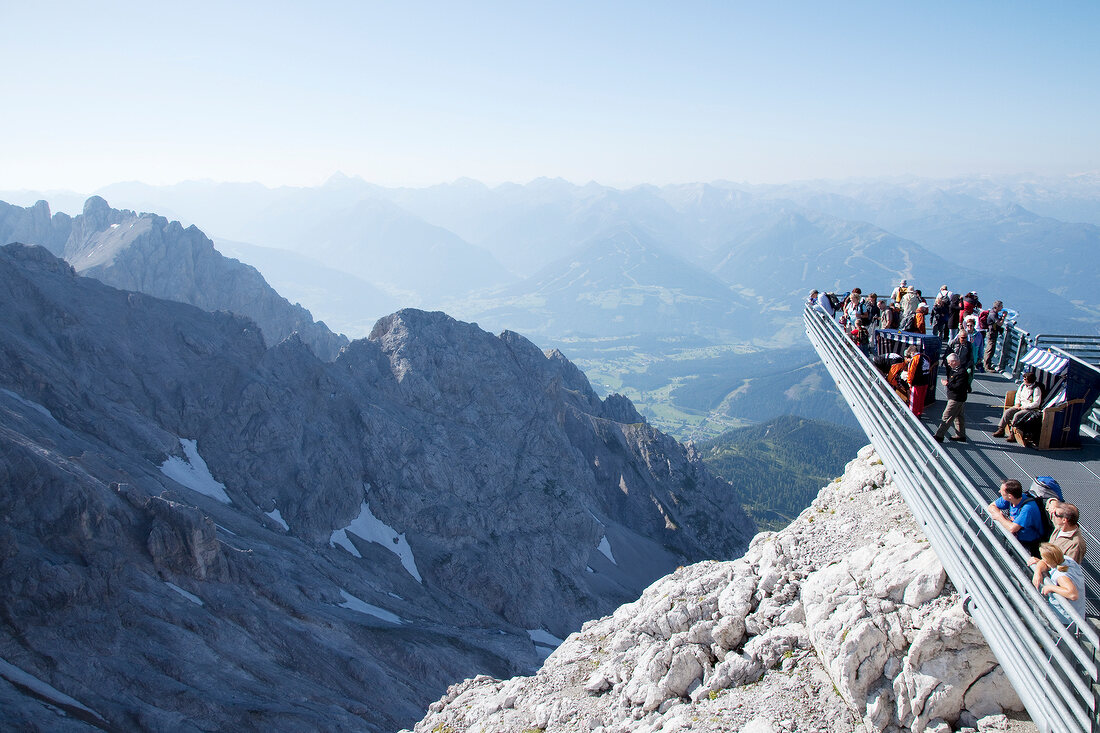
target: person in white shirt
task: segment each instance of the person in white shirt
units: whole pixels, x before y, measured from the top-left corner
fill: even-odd
[[[1010,442],[1016,442],[1018,438],[1022,438],[1022,434],[1014,428],[1017,421],[1027,412],[1036,411],[1040,408],[1043,398],[1042,389],[1036,381],[1034,372],[1026,372],[1023,377],[1023,384],[1017,389],[1013,406],[1005,408],[997,430],[993,433],[993,437],[1005,437],[1008,428],[1013,427],[1012,434],[1007,435],[1006,440]]]

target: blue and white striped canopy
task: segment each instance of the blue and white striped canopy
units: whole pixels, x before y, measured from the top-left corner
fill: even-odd
[[[1068,359],[1043,349],[1031,348],[1023,358],[1021,363],[1054,375],[1059,375],[1064,373],[1068,363]]]

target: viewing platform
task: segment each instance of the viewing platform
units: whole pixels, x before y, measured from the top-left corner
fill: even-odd
[[[976,374],[966,406],[967,442],[936,442],[932,437],[947,402],[937,376],[937,400],[928,405],[918,420],[871,361],[824,308],[808,305],[803,313],[807,335],[887,468],[960,594],[967,598],[967,608],[1038,727],[1043,731],[1100,733],[1100,641],[1096,629],[1100,592],[1100,444],[1094,430],[1096,412],[1061,421],[1060,440],[1077,445],[1079,422],[1079,448],[1040,451],[993,437],[1007,390],[1014,389],[1027,351],[1039,340],[1014,327],[1005,331],[994,359],[1006,368],[1006,373]],[[986,509],[1005,479],[1016,478],[1027,488],[1035,476],[1053,476],[1061,485],[1065,500],[1078,506],[1087,547],[1084,564],[1090,615],[1067,627],[1032,584],[1025,550],[1010,533],[992,520]],[[1072,368],[1086,371],[1090,379],[1100,371],[1053,344],[1052,352],[1073,361]],[[1078,346],[1087,359],[1095,341],[1056,337],[1066,347]],[[938,338],[922,345],[939,355]],[[1079,409],[1092,404],[1087,399],[1067,401]],[[1053,384],[1056,392],[1066,382]]]

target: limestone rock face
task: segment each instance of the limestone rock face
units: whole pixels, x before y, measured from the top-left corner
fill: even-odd
[[[731,562],[705,562],[679,569],[654,583],[637,599],[569,637],[534,676],[503,681],[481,676],[451,687],[413,730],[455,730],[654,731],[809,730],[886,732],[948,730],[965,722],[1023,708],[947,579],[944,570],[870,447],[866,447],[838,481],[822,489],[817,499],[786,530],[758,534],[743,557]]]
[[[43,246],[72,264],[77,271],[116,287],[190,304],[209,311],[224,310],[243,315],[257,322],[268,344],[276,344],[296,331],[320,359],[330,362],[347,342],[347,338],[331,332],[323,323],[315,323],[309,311],[280,297],[254,268],[221,255],[202,231],[156,215],[112,209],[104,199],[95,195],[86,201],[82,214],[72,218],[60,213],[51,218],[46,201],[26,209],[0,202],[0,244],[19,242]]]
[[[641,422],[627,399],[600,400],[581,373],[560,354],[547,355],[518,334],[492,335],[442,314],[407,310],[380,320],[370,339],[355,341],[328,363],[296,336],[268,347],[252,319],[111,288],[38,247],[0,247],[0,574],[0,703],[14,728],[49,728],[56,715],[42,701],[124,730],[324,729],[390,731],[413,724],[450,683],[482,673],[503,677],[531,672],[541,659],[531,637],[566,636],[586,620],[606,614],[679,564],[742,553],[754,531],[730,485],[716,479],[684,447]],[[684,691],[706,658],[695,639],[687,652],[653,661],[671,695]],[[111,227],[117,214],[93,201],[80,225]],[[25,675],[35,680],[36,695],[5,686]]]

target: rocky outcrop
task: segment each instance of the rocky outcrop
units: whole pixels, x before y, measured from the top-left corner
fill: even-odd
[[[501,681],[483,675],[451,687],[414,729],[418,733],[443,730],[650,731],[945,731],[972,726],[991,731],[1022,706],[933,552],[870,446],[786,530],[758,534],[743,558],[730,562],[705,562],[682,568],[649,586],[639,599],[587,624],[554,652],[535,676]]]
[[[40,247],[0,247],[0,589],[0,660],[39,688],[65,695],[117,729],[349,729],[388,732],[413,723],[448,684],[484,671],[500,677],[530,672],[540,660],[533,638],[561,637],[635,597],[657,577],[688,561],[740,555],[754,532],[730,485],[711,476],[693,453],[642,422],[626,399],[599,400],[582,374],[560,354],[545,354],[517,333],[491,334],[440,313],[401,311],[380,321],[370,338],[353,342],[329,363],[294,336],[269,348],[251,319],[115,289],[86,276]],[[0,685],[0,700],[15,727],[40,727],[48,709]]]
[[[348,339],[332,332],[322,323],[315,322],[308,310],[279,296],[253,267],[222,256],[200,230],[155,215],[112,209],[104,199],[95,195],[86,201],[82,214],[72,218],[60,212],[51,218],[48,205],[44,200],[25,210],[0,202],[0,244],[15,242],[41,245],[71,263],[79,273],[96,278],[115,287],[191,304],[209,311],[225,310],[249,317],[258,324],[268,344],[276,344],[296,332],[321,360],[332,361]]]

